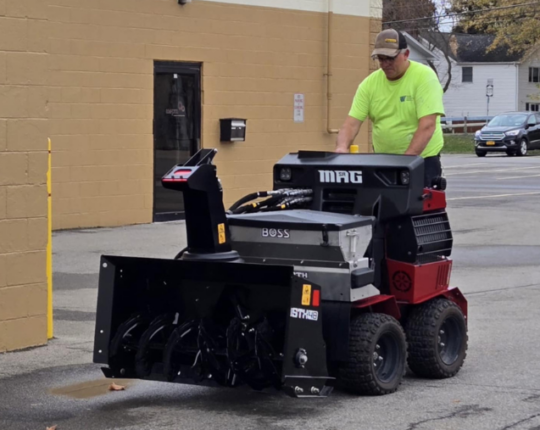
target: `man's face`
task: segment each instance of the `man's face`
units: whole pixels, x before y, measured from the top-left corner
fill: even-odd
[[[407,50],[403,52],[400,52],[397,56],[393,57],[381,56],[377,56],[380,65],[386,76],[390,80],[395,80],[401,77],[405,72],[407,68],[408,61],[409,55],[409,51]]]

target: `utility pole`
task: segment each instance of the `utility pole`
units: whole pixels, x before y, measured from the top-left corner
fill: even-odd
[[[489,79],[486,87],[487,108],[487,115],[489,118],[489,108],[491,96],[492,98],[494,94],[494,89],[493,78]]]

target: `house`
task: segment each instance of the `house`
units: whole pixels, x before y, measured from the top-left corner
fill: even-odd
[[[521,110],[540,111],[540,49],[528,53],[510,52],[508,48],[503,47],[487,52],[496,36],[483,34],[437,33],[422,33],[417,39],[435,58],[424,56],[425,62],[431,61],[438,73],[441,84],[445,87],[450,79],[444,98],[446,117],[479,117],[492,116],[507,111],[517,111]]]

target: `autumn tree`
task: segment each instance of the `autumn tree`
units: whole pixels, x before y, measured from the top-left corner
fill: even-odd
[[[455,30],[471,33],[493,34],[495,37],[493,43],[487,50],[491,50],[501,47],[506,47],[511,53],[526,52],[538,46],[540,42],[540,28],[538,24],[540,17],[540,1],[524,0],[451,0],[451,11],[458,20]]]

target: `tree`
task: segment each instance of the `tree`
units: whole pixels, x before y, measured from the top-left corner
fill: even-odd
[[[418,0],[413,3],[409,0],[383,0],[383,28],[393,28],[397,30],[404,31],[410,34],[414,37],[418,36],[420,32],[426,29],[435,29],[437,25],[435,14],[436,14],[436,8],[432,0]]]
[[[505,46],[512,53],[530,51],[540,43],[540,27],[537,22],[540,18],[540,1],[526,0],[451,0],[451,7],[450,12],[454,13],[459,22],[453,30],[474,33],[494,34],[495,38],[488,51]]]
[[[437,73],[445,93],[450,86],[452,79],[452,64],[450,54],[450,47],[449,42],[439,28],[441,16],[446,13],[446,2],[440,2],[438,7],[434,0],[416,0],[413,2],[410,0],[383,0],[383,29],[391,28],[407,33],[418,40],[428,44],[427,48],[432,51],[436,48],[443,54],[444,58],[445,66],[437,66],[433,61],[428,61],[429,66]]]

